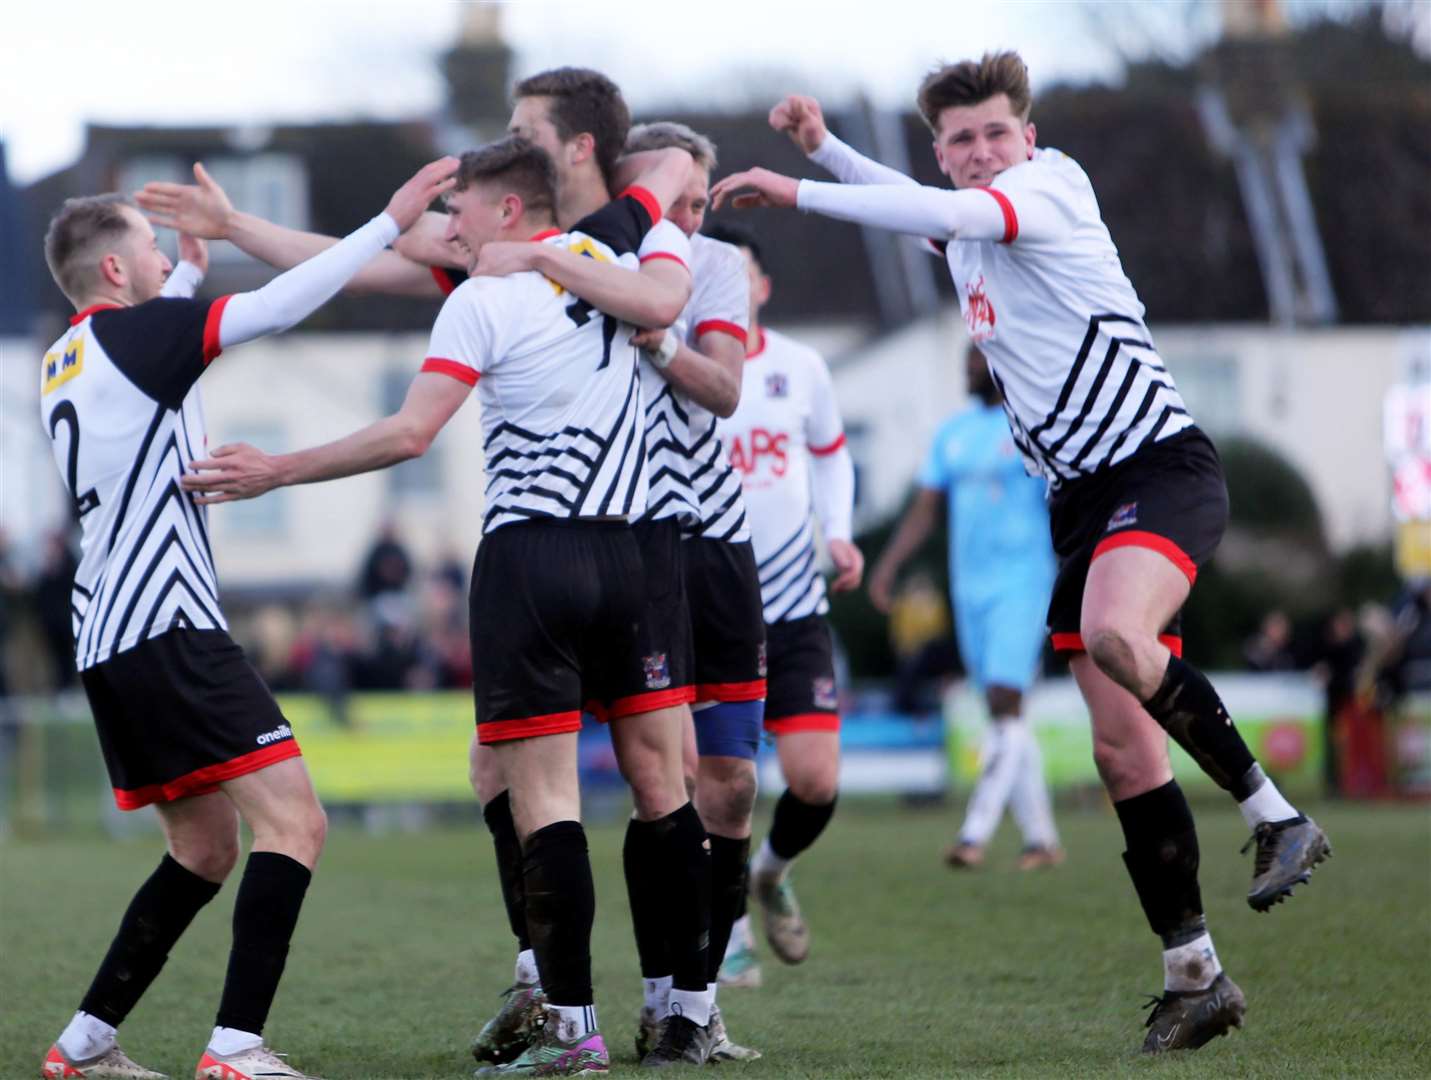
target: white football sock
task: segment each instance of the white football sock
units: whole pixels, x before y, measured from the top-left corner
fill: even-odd
[[[1163,957],[1165,976],[1164,988],[1169,991],[1193,991],[1207,989],[1222,970],[1216,954],[1210,934],[1206,933],[1183,945],[1164,950]]]
[[[1282,795],[1270,778],[1266,778],[1261,786],[1246,799],[1237,805],[1249,829],[1254,829],[1259,823],[1282,821],[1299,816],[1297,811]]]
[[[563,1042],[572,1043],[597,1031],[596,1014],[594,1004],[571,1006],[559,1006],[549,1004],[545,1006],[548,1016],[548,1023],[557,1023],[557,1035]]]
[[[1053,817],[1049,793],[1044,774],[1043,760],[1039,743],[1032,729],[1027,723],[1020,721],[1018,727],[1021,733],[1022,753],[1018,775],[1010,799],[1010,810],[1023,835],[1025,847],[1053,848],[1058,846],[1059,838]]]
[[[264,1045],[261,1035],[227,1027],[215,1027],[208,1045],[209,1051],[219,1056],[228,1056]]]
[[[781,879],[792,862],[777,855],[771,849],[768,836],[762,842],[760,847],[751,862],[750,871],[752,877]]]
[[[518,984],[535,985],[541,982],[533,948],[519,951],[515,965],[514,980]]]
[[[1017,733],[1008,729],[1019,720],[1010,719],[989,722],[981,748],[979,778],[971,795],[960,835],[961,842],[983,847],[987,844],[997,827],[1019,773],[1022,755],[1022,745]]]
[[[750,928],[750,917],[748,913],[736,920],[732,926],[732,930],[725,953],[724,959],[728,959],[743,949],[749,949],[753,947],[753,940]]]
[[[116,1043],[117,1029],[92,1015],[78,1010],[67,1026],[56,1041],[64,1054],[72,1061],[84,1060],[107,1052]]]
[[[670,993],[669,1008],[669,1015],[677,1015],[686,1017],[698,1026],[705,1027],[709,1022],[711,1008],[713,1004],[713,993],[710,989],[695,991],[672,989]]]
[[[673,977],[669,975],[655,978],[643,978],[644,1007],[651,1009],[658,1018],[666,1015],[669,996],[672,987]]]

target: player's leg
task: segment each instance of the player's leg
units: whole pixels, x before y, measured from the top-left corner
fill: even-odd
[[[239,853],[238,817],[231,802],[218,793],[209,793],[158,805],[167,851],[159,865],[134,895],[107,952],[76,1013],[49,1052],[44,1067],[47,1076],[124,1076],[140,1080],[159,1077],[130,1061],[117,1044],[117,1030],[157,976],[172,949],[200,909],[212,899],[235,864]]]
[[[223,782],[220,788],[252,831],[253,842],[235,898],[232,945],[215,1027],[197,1071],[198,1077],[228,1080],[235,1076],[302,1076],[264,1047],[262,1033],[288,957],[291,942],[311,878],[326,838],[326,819],[301,758],[291,758]]]
[[[1143,1050],[1153,1052],[1198,1047],[1240,1025],[1245,1006],[1240,990],[1223,973],[1207,929],[1198,882],[1199,849],[1191,811],[1171,771],[1164,732],[1145,712],[1134,697],[1101,672],[1090,657],[1079,654],[1069,664],[1092,717],[1095,761],[1125,835],[1124,861],[1150,926],[1163,942],[1164,997],[1151,1019]]]
[[[1331,851],[1322,831],[1288,802],[1256,762],[1210,682],[1200,671],[1183,661],[1160,637],[1159,631],[1171,621],[1187,597],[1195,571],[1192,561],[1169,541],[1163,550],[1131,545],[1096,551],[1084,588],[1081,629],[1085,649],[1102,672],[1136,697],[1142,706],[1237,803],[1256,840],[1258,850],[1248,902],[1255,910],[1266,910],[1292,892]]]
[[[482,811],[492,841],[501,894],[516,947],[513,982],[502,994],[502,1006],[470,1041],[469,1048],[477,1062],[501,1063],[513,1059],[531,1040],[542,1017],[543,996],[535,956],[528,936],[522,873],[522,852],[512,813],[511,800],[496,752],[490,746],[483,746],[475,730],[469,748],[469,779]]]
[[[997,828],[1017,775],[1021,751],[1009,731],[1010,709],[1009,692],[1018,688],[995,685],[990,682],[989,659],[993,646],[993,605],[987,601],[973,601],[955,595],[954,609],[960,650],[970,682],[984,693],[988,717],[980,748],[978,776],[968,802],[956,843],[945,852],[945,863],[953,868],[973,869],[982,865],[986,846]]]

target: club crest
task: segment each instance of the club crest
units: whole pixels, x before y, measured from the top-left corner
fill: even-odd
[[[1137,501],[1119,506],[1112,515],[1105,531],[1111,531],[1135,524],[1137,520]]]
[[[776,372],[767,375],[765,381],[767,396],[774,398],[784,398],[788,396],[788,379],[785,374]]]
[[[670,686],[671,680],[666,652],[647,655],[642,658],[646,687],[650,690],[664,689]]]
[[[838,708],[838,697],[835,679],[828,677],[819,677],[812,680],[812,702],[817,709],[832,710]]]

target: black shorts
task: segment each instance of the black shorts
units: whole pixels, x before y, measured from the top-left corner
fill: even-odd
[[[175,629],[141,643],[79,673],[90,704],[117,805],[124,810],[211,793],[222,783],[302,753],[272,694],[240,648],[224,630]]]
[[[697,702],[734,702],[762,700],[766,695],[766,658],[765,627],[756,562],[750,541],[736,543],[693,537],[684,541],[687,594],[691,613]]]
[[[645,596],[642,560],[634,533],[628,524],[563,520],[507,525],[484,537],[477,550],[470,594],[470,629],[477,730],[482,744],[579,730],[584,701],[614,699],[616,674],[634,649]]]
[[[1054,493],[1049,507],[1053,547],[1060,563],[1048,611],[1048,625],[1054,650],[1066,653],[1084,650],[1080,629],[1084,584],[1092,561],[1106,552],[1124,546],[1144,547],[1164,555],[1194,583],[1198,569],[1212,556],[1226,529],[1229,511],[1228,495],[1220,461],[1211,441],[1199,429],[1192,428],[1143,449],[1118,464],[1093,476],[1065,483]],[[1182,652],[1180,613],[1175,613],[1159,638],[1176,655]]]
[[[766,628],[769,670],[764,729],[776,735],[804,731],[839,731],[838,691],[834,672],[832,639],[827,621],[823,615],[812,615],[804,618],[768,624]]]
[[[602,722],[695,701],[692,632],[687,599],[681,529],[675,517],[655,521],[638,521],[633,527],[643,562],[646,602],[640,620],[634,648],[614,674],[615,698],[587,701],[587,708]]]

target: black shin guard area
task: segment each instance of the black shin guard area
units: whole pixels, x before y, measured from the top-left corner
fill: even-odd
[[[692,803],[688,802],[676,811],[657,822],[660,847],[658,861],[664,873],[669,952],[674,990],[704,991],[709,980],[709,959],[712,901],[713,861],[704,827]]]
[[[249,856],[235,901],[233,916],[233,942],[216,1025],[261,1034],[288,957],[289,947],[311,877],[310,869],[288,856],[274,852],[253,852]]]
[[[734,923],[742,911],[746,887],[750,842],[750,838],[736,839],[712,835],[710,839],[712,880],[711,895],[708,982],[716,981]]]
[[[482,812],[494,844],[501,891],[511,930],[517,939],[519,951],[531,948],[528,937],[523,886],[522,853],[512,814],[509,793],[504,791],[484,805]]]
[[[216,895],[221,886],[196,876],[167,854],[156,869],[135,894],[106,955],[79,1009],[116,1028],[120,1025],[161,970],[170,951],[200,909]]]
[[[1114,805],[1125,835],[1127,849],[1122,856],[1152,930],[1162,938],[1166,948],[1181,944],[1199,935],[1206,928],[1198,880],[1199,848],[1190,808],[1176,781]]]
[[[623,864],[641,973],[643,978],[652,979],[672,975],[672,961],[667,939],[664,869],[661,863],[661,846],[656,835],[657,822],[643,822],[633,818],[628,824],[623,849]]]
[[[782,859],[790,860],[807,850],[823,832],[834,812],[836,801],[821,805],[810,804],[798,799],[788,787],[777,801],[769,834],[770,849]]]
[[[1219,786],[1228,791],[1241,803],[1261,784],[1261,770],[1253,771],[1256,763],[1212,685],[1203,674],[1176,656],[1170,656],[1162,683],[1151,698],[1143,703],[1146,710]]]
[[[577,1006],[593,1004],[590,940],[595,911],[594,887],[585,832],[578,821],[559,821],[535,831],[526,840],[523,867],[528,933],[547,1000],[555,1006]]]

